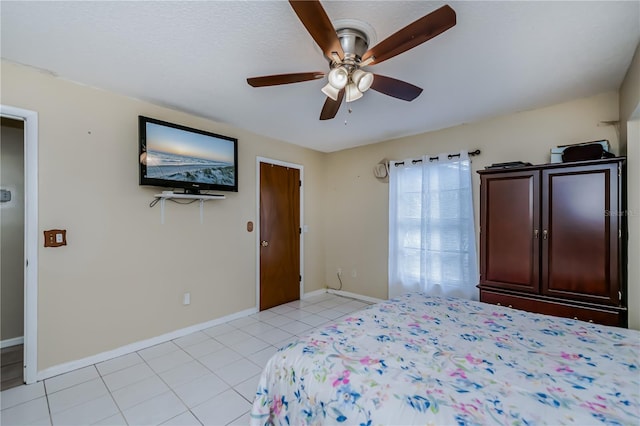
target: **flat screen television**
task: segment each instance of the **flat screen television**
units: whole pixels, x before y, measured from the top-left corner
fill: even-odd
[[[213,190],[238,192],[238,168],[237,139],[139,115],[139,184],[177,189],[181,189],[186,193],[199,194],[203,191]]]

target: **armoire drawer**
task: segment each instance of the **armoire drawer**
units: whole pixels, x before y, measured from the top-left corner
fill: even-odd
[[[572,305],[565,303],[538,299],[530,297],[508,294],[480,289],[480,301],[491,304],[504,306],[525,311],[576,319],[584,321],[613,326],[625,326],[622,315],[618,312]]]

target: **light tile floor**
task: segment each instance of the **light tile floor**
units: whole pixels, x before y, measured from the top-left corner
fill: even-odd
[[[367,303],[331,294],[323,294],[306,299],[292,302],[145,349],[48,379],[28,386],[24,385],[1,392],[1,425],[136,425],[249,425],[249,413],[261,371],[270,357],[281,347],[314,329],[335,322],[364,307]]]

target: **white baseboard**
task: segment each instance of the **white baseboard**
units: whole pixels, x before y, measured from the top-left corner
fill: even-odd
[[[307,293],[303,294],[301,298],[302,300],[306,299],[320,295],[324,294],[328,291],[325,289],[319,289],[321,290],[317,290]]]
[[[152,338],[136,342],[108,351],[104,352],[81,359],[53,366],[37,372],[36,380],[39,381],[68,372],[95,364],[169,341],[199,331],[224,323],[253,314],[259,311],[255,308],[251,308],[230,315],[188,327],[168,333]]]
[[[15,338],[7,339],[0,341],[0,349],[13,346],[20,345],[24,343],[24,338],[25,337],[21,336]]]
[[[382,302],[385,300],[357,294],[340,290],[327,289],[328,294],[329,293],[351,298],[368,302],[373,303],[377,303]]]
[[[36,380],[39,381],[108,360],[185,336],[194,332],[199,331],[259,312],[257,308],[251,308],[230,315],[206,322],[198,324],[148,339],[136,342],[108,351],[77,360],[53,366],[37,372]],[[384,300],[348,292],[329,289],[320,289],[302,295],[301,299],[305,299],[319,295],[329,293],[364,301],[375,303],[381,302]],[[2,341],[2,347],[5,347],[5,342],[11,342],[21,340],[17,343],[6,344],[6,346],[18,345],[22,343],[22,338],[19,338]]]

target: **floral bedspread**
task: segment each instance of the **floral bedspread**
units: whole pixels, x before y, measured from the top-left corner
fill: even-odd
[[[343,322],[318,330],[282,349],[271,358],[262,374],[251,414],[251,425],[301,425],[314,424],[383,425],[484,425],[490,424],[529,425],[539,424],[608,425],[640,425],[640,332],[536,314],[465,300],[431,297],[414,293],[375,305],[354,314]]]

